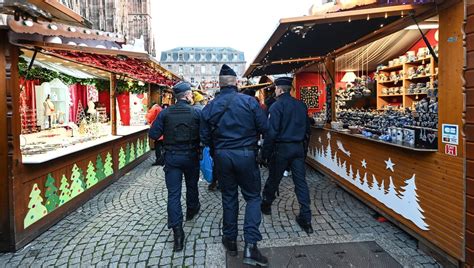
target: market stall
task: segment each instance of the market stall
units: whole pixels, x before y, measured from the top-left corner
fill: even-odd
[[[317,124],[313,130],[306,163],[334,178],[343,187],[418,239],[420,247],[434,252],[443,261],[458,264],[472,261],[469,222],[465,222],[466,208],[465,142],[462,132],[464,127],[463,70],[466,54],[463,47],[463,30],[465,3],[461,1],[423,2],[401,5],[385,5],[381,3],[366,9],[359,7],[321,15],[282,19],[276,30],[245,75],[250,76],[295,73],[294,95],[306,103]]]
[[[163,68],[147,54],[123,50],[124,39],[120,35],[52,22],[9,19],[8,26],[0,29],[0,60],[3,67],[0,72],[0,80],[4,82],[5,89],[0,97],[0,133],[1,155],[3,162],[8,164],[1,167],[0,188],[0,250],[18,250],[62,218],[137,165],[148,156],[150,147],[145,115],[148,104],[149,85],[171,86],[177,81],[177,77]]]

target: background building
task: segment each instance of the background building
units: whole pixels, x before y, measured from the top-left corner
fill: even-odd
[[[246,65],[244,53],[235,49],[227,47],[179,47],[170,50],[161,52],[161,58],[160,62],[162,66],[175,73],[184,77],[184,79],[194,84],[203,82],[218,81],[218,76],[222,65],[226,64],[233,68],[237,74],[238,77],[240,78],[245,70]]]
[[[151,55],[156,56],[155,45],[152,29],[151,4],[150,0],[59,0],[65,5],[81,15],[92,23],[94,29],[111,32],[117,32],[125,35],[128,43],[133,44],[134,40],[143,36],[145,48]]]

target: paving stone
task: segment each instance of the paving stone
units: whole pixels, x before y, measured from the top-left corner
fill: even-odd
[[[187,239],[185,249],[179,253],[172,253],[172,231],[167,228],[166,202],[167,194],[162,167],[151,167],[154,157],[152,156],[140,165],[52,227],[34,241],[26,248],[15,253],[0,254],[1,267],[41,266],[120,267],[144,267],[148,266],[163,267],[180,266],[195,267],[211,267],[210,260],[225,256],[221,242],[222,210],[220,193],[207,191],[207,182],[199,181],[202,212],[192,221],[183,223]],[[390,242],[391,254],[410,261],[404,266],[431,267],[440,267],[436,261],[417,249],[417,241],[389,222],[381,223],[374,220],[375,212],[346,192],[329,179],[308,168],[307,179],[310,188],[313,225],[315,233],[309,236],[296,224],[295,217],[299,212],[299,206],[295,194],[292,179],[283,179],[280,185],[280,195],[272,205],[273,216],[263,216],[260,228],[263,239],[262,244],[273,244],[283,241],[325,239],[336,242],[347,236],[354,237],[364,234]],[[245,203],[239,194],[239,247],[243,244],[242,224],[244,220]],[[263,169],[261,172],[263,184],[268,176],[268,171]],[[185,211],[185,187],[183,187],[182,204]],[[220,250],[216,256],[211,249],[216,247]]]

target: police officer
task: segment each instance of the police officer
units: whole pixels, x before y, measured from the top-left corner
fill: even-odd
[[[203,109],[201,128],[201,141],[206,145],[214,147],[214,162],[216,166],[222,193],[223,215],[223,232],[222,243],[231,256],[237,256],[237,246],[236,241],[238,234],[238,228],[237,221],[239,209],[238,200],[238,186],[246,202],[244,226],[244,233],[245,245],[243,259],[244,264],[266,266],[268,262],[267,258],[261,254],[256,243],[262,239],[259,229],[261,221],[261,214],[260,210],[261,200],[260,192],[261,186],[260,173],[256,161],[256,148],[259,135],[266,131],[266,117],[255,98],[237,92],[237,78],[235,72],[228,66],[224,64],[219,75],[220,94]]]
[[[157,139],[162,135],[164,136],[165,160],[165,164],[164,168],[166,184],[168,192],[168,202],[167,206],[168,218],[168,228],[173,229],[174,235],[174,251],[182,251],[184,244],[184,232],[182,226],[183,219],[181,201],[182,176],[184,174],[186,185],[186,203],[187,207],[186,216],[186,221],[192,220],[200,209],[200,205],[198,193],[199,165],[199,133],[201,110],[191,107],[193,96],[190,83],[184,82],[180,82],[173,87],[173,93],[178,103],[162,111],[154,122],[149,132],[150,139]]]
[[[263,150],[263,158],[269,160],[269,176],[265,184],[261,209],[265,215],[271,215],[271,205],[275,198],[275,194],[278,188],[284,172],[287,167],[291,168],[294,185],[297,198],[300,205],[300,212],[296,219],[296,221],[305,232],[312,233],[310,203],[309,191],[305,177],[305,157],[310,134],[310,127],[307,114],[307,108],[304,103],[292,97],[290,93],[292,86],[292,78],[286,77],[275,79],[275,93],[277,100],[269,109],[268,130],[265,136]]]

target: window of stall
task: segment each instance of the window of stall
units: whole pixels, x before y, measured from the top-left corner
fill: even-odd
[[[344,132],[383,142],[390,143],[405,147],[419,149],[436,150],[438,145],[437,135],[438,131],[438,81],[437,77],[439,72],[437,63],[438,51],[438,25],[436,17],[420,24],[420,29],[416,25],[411,26],[336,58],[336,73],[335,77],[336,95],[336,120],[330,123],[332,128]],[[421,36],[420,31],[426,36],[427,44]],[[434,54],[430,53],[429,46]]]
[[[21,125],[20,146],[23,164],[29,164],[42,163],[52,159],[115,139],[112,133],[110,103],[110,73],[87,66],[40,53],[34,54],[32,50],[22,49],[19,62],[20,80],[20,101]],[[128,135],[130,131],[135,132],[147,127],[145,117],[147,111],[148,101],[147,91],[149,86],[143,82],[121,77],[116,83],[117,119],[117,135]],[[32,61],[32,67],[28,68]]]

